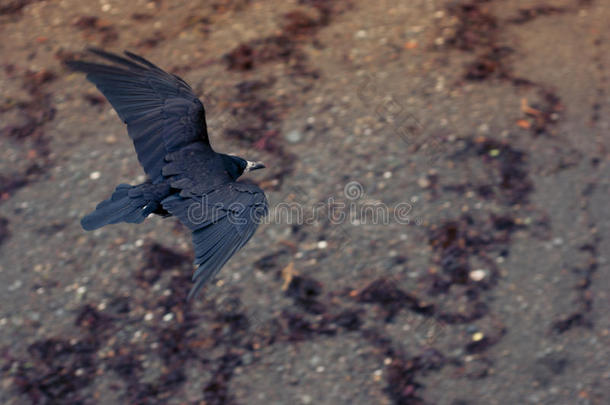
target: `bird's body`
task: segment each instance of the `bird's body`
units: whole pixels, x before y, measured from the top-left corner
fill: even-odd
[[[175,216],[193,232],[197,270],[193,277],[196,282],[188,297],[193,295],[222,268],[232,255],[251,238],[261,220],[267,213],[267,202],[262,190],[255,185],[236,181],[243,173],[265,167],[257,162],[250,162],[242,158],[215,152],[210,145],[206,127],[204,107],[188,85],[177,76],[168,74],[141,57],[127,52],[129,59],[92,48],[91,52],[113,64],[103,64],[80,61],[67,61],[67,66],[73,70],[86,73],[88,80],[95,84],[113,106],[119,116],[127,125],[128,133],[134,144],[138,159],[148,177],[147,181],[136,186],[120,184],[109,199],[102,202],[81,221],[83,228],[89,230],[120,222],[141,223],[148,215]]]

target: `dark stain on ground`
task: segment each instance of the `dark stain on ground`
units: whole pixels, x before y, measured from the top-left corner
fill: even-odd
[[[228,353],[221,357],[219,365],[215,371],[211,381],[206,386],[204,389],[204,400],[206,404],[215,405],[222,405],[234,403],[228,392],[228,384],[233,375],[234,369],[242,363],[239,356]]]
[[[10,236],[9,225],[9,221],[7,218],[1,217],[0,218],[0,247]]]
[[[165,35],[160,31],[156,31],[149,37],[141,40],[137,42],[136,47],[141,50],[146,50],[154,48],[158,45],[163,41],[167,39]]]
[[[55,115],[55,109],[51,106],[50,95],[42,91],[45,85],[55,80],[57,76],[52,72],[44,69],[36,72],[26,70],[21,79],[23,84],[22,87],[30,95],[30,101],[9,102],[7,105],[0,107],[0,112],[3,112],[14,109],[18,109],[21,116],[21,124],[4,127],[1,131],[2,135],[18,140],[23,140],[31,137],[41,150],[45,147],[41,126],[45,123],[54,119]]]
[[[362,325],[361,315],[362,311],[358,309],[348,309],[350,308],[344,310],[337,315],[333,318],[333,322],[339,327],[343,328],[348,331],[354,331],[359,330]]]
[[[526,170],[525,153],[515,149],[505,143],[486,138],[482,139],[478,139],[476,143],[476,153],[482,159],[484,163],[494,168],[497,174],[496,188],[499,192],[501,198],[509,204],[521,204],[527,202],[528,197],[533,189],[533,185]]]
[[[128,297],[120,296],[112,299],[105,312],[100,312],[92,304],[85,304],[76,315],[75,324],[84,332],[81,339],[50,338],[34,343],[29,348],[29,358],[23,362],[18,361],[14,378],[17,387],[29,396],[34,403],[64,402],[81,403],[85,400],[81,393],[92,381],[97,372],[102,369],[112,370],[122,376],[127,386],[127,395],[130,403],[149,403],[166,398],[186,380],[182,371],[186,360],[194,356],[189,340],[189,332],[199,321],[189,313],[185,298],[190,286],[190,277],[173,276],[169,283],[170,295],[152,296],[152,302],[130,304]],[[113,343],[115,331],[132,322],[129,316],[131,305],[143,305],[150,308],[162,308],[163,312],[172,311],[176,314],[177,321],[166,327],[151,327],[158,346],[158,352],[165,365],[163,372],[157,380],[151,383],[141,383],[142,373],[141,364],[137,358],[144,348],[135,343],[122,344]],[[151,283],[157,274],[182,265],[181,271],[185,271],[185,256],[161,245],[150,245],[146,254],[143,268],[154,269],[154,277],[144,277]],[[102,348],[107,350],[106,355],[99,355]],[[141,279],[141,275],[136,273],[136,278]]]
[[[190,261],[187,257],[161,245],[156,243],[148,245],[144,250],[145,258],[145,264],[136,272],[136,279],[150,286],[159,280],[163,272],[181,266]]]
[[[275,151],[278,146],[275,139],[269,134],[275,130],[271,127],[279,121],[277,113],[278,106],[270,100],[262,98],[257,91],[270,86],[270,84],[259,81],[255,82],[243,82],[236,85],[237,92],[235,92],[230,112],[232,116],[231,121],[225,131],[226,134],[243,142],[254,144],[258,142],[260,148],[271,152]]]
[[[0,15],[6,15],[19,14],[23,8],[30,4],[42,0],[9,0],[0,5]]]
[[[597,272],[601,260],[599,245],[602,239],[597,232],[597,227],[599,226],[598,219],[588,214],[588,225],[591,233],[591,237],[590,241],[581,245],[578,251],[582,256],[579,265],[574,265],[570,270],[577,280],[573,288],[575,295],[573,302],[575,308],[572,312],[558,316],[556,320],[552,322],[550,329],[551,333],[562,334],[576,327],[593,328],[594,324],[591,315],[594,305],[592,288],[594,277]],[[588,197],[595,191],[595,187],[594,183],[589,183],[582,188],[581,195],[584,197]],[[590,211],[589,204],[591,200],[589,198],[583,198],[584,205],[581,208],[586,212]]]
[[[520,124],[521,128],[530,129],[533,134],[538,135],[552,132],[551,126],[560,118],[559,113],[563,108],[559,97],[544,84],[534,82],[526,78],[515,76],[512,68],[514,49],[502,43],[502,33],[507,24],[525,24],[541,16],[555,15],[567,12],[576,12],[578,8],[561,8],[550,6],[539,6],[519,9],[517,16],[504,20],[497,18],[490,10],[488,5],[493,0],[478,0],[464,4],[452,4],[448,6],[448,14],[457,21],[450,26],[450,33],[446,41],[448,47],[476,54],[475,59],[466,66],[463,78],[467,81],[480,81],[492,79],[508,81],[518,88],[523,87],[533,88],[538,90],[541,106],[534,105],[524,108],[525,117]]]
[[[486,315],[488,311],[487,306],[483,300],[483,292],[496,285],[499,274],[495,261],[495,256],[506,256],[508,252],[508,243],[510,239],[510,234],[516,229],[508,218],[496,218],[492,215],[485,220],[473,218],[469,215],[463,215],[460,219],[447,221],[431,228],[429,242],[433,250],[432,262],[442,271],[433,273],[425,277],[430,281],[428,290],[431,296],[447,295],[454,284],[465,286],[464,292],[469,305],[465,312],[452,312],[440,311],[437,315],[438,319],[450,324],[471,322]],[[474,270],[471,263],[475,260],[485,266],[485,277],[478,281],[472,281],[470,274]],[[448,302],[447,307],[458,307]]]
[[[66,223],[60,222],[54,222],[47,225],[42,226],[37,229],[42,235],[51,236],[59,232],[64,229],[67,225]]]
[[[252,70],[263,64],[279,60],[283,61],[297,74],[317,78],[318,73],[309,69],[305,66],[307,58],[301,48],[306,43],[316,34],[318,30],[328,25],[334,16],[349,8],[349,2],[328,1],[314,0],[304,0],[299,3],[310,7],[307,13],[302,10],[296,10],[286,13],[283,17],[283,22],[280,33],[241,44],[226,54],[224,58],[228,69],[241,71]]]
[[[26,173],[14,173],[7,176],[0,175],[0,202],[8,200],[15,191],[28,184],[30,178],[31,177],[27,174],[36,172],[36,166],[30,166],[30,168],[26,170]]]
[[[552,329],[555,332],[560,334],[565,332],[577,326],[582,327],[591,327],[592,325],[586,319],[583,313],[577,312],[569,315],[557,321],[553,322]]]
[[[490,50],[483,53],[476,58],[466,69],[464,77],[466,80],[473,81],[485,80],[494,77],[501,79],[510,79],[511,75],[508,67],[506,63],[507,57],[514,52],[510,47],[502,46],[493,46]]]
[[[119,34],[115,27],[107,21],[94,16],[82,16],[77,18],[73,25],[82,32],[87,42],[91,43],[95,40],[99,41],[100,45],[105,46],[110,44],[118,40]]]
[[[322,15],[318,17],[306,14],[306,13],[300,10],[297,10],[286,13],[284,16],[284,23],[283,30],[289,37],[305,38],[314,34],[320,27],[328,24],[328,20],[327,15]]]
[[[97,93],[87,93],[83,95],[83,97],[91,106],[100,106],[100,110],[101,112],[102,108],[107,102],[105,98]]]
[[[334,331],[328,329],[328,325],[325,318],[321,318],[324,320],[312,319],[303,314],[287,310],[283,310],[276,321],[279,326],[278,328],[279,332],[274,339],[292,342],[297,342],[311,339],[317,334],[333,334]]]
[[[79,51],[74,51],[68,50],[64,48],[60,48],[54,53],[54,57],[59,63],[59,65],[65,66],[65,62],[69,60],[80,59],[85,59],[88,55],[85,50]]]
[[[459,306],[451,292],[455,287],[465,296],[468,304],[465,312],[446,312],[439,309],[435,315],[436,319],[448,324],[459,323],[468,323],[486,316],[489,310],[485,302],[486,291],[491,289],[498,283],[499,273],[495,258],[504,258],[509,255],[512,236],[515,231],[525,231],[538,238],[548,238],[550,227],[548,220],[544,215],[540,217],[528,204],[530,194],[533,190],[533,183],[529,176],[527,154],[505,142],[486,137],[471,138],[461,140],[461,149],[450,157],[455,162],[473,159],[481,161],[489,170],[485,169],[486,181],[444,185],[442,190],[459,192],[474,191],[482,198],[495,201],[506,208],[505,212],[463,214],[460,218],[446,221],[431,227],[429,231],[429,242],[432,249],[432,261],[436,269],[426,276],[429,294],[445,307],[454,308]],[[493,338],[489,335],[477,341],[470,342],[465,350],[471,353],[480,353],[499,340],[504,332],[499,332]],[[526,209],[531,217],[537,218],[525,224],[522,218],[516,218],[511,208],[516,206]],[[486,273],[482,280],[473,280],[470,275],[480,265]]]
[[[479,137],[474,139],[467,138],[463,142],[464,147],[451,156],[457,161],[474,158],[480,159],[491,170],[487,172],[490,178],[488,182],[477,184],[453,184],[444,186],[442,190],[462,192],[466,190],[475,190],[480,197],[487,199],[493,198],[505,205],[523,204],[528,202],[528,198],[533,189],[533,185],[527,170],[527,153],[513,147],[509,143],[485,137]]]
[[[217,0],[212,3],[213,10],[217,13],[227,13],[233,11],[240,11],[252,3],[252,0]]]
[[[82,403],[84,399],[79,396],[79,391],[90,384],[93,380],[97,370],[96,355],[102,344],[112,333],[112,318],[99,312],[90,305],[85,305],[77,313],[75,323],[83,332],[81,339],[67,339],[56,337],[40,340],[30,345],[28,349],[29,359],[25,362],[17,362],[14,377],[15,384],[21,392],[26,393],[35,404],[44,403]]]
[[[497,18],[485,7],[480,5],[490,2],[487,0],[479,0],[464,4],[449,4],[448,9],[449,15],[456,18],[456,24],[452,33],[447,40],[447,44],[458,49],[465,51],[474,51],[482,47],[491,47],[495,45],[497,41],[499,24]]]
[[[118,316],[126,314],[130,312],[131,308],[130,309],[129,297],[125,296],[118,296],[113,298],[112,298],[107,306],[109,314]]]
[[[402,404],[417,405],[426,403],[418,396],[417,391],[422,388],[422,385],[416,381],[416,377],[419,370],[420,365],[417,358],[399,358],[393,360],[387,370],[387,383],[386,392],[395,405]]]
[[[515,24],[523,24],[531,21],[541,16],[546,16],[560,14],[565,13],[567,10],[564,8],[545,5],[541,5],[528,8],[522,8],[518,10],[518,15],[509,19],[508,22]]]
[[[357,298],[359,302],[368,303],[374,303],[380,305],[386,313],[385,322],[392,322],[397,313],[404,308],[423,315],[434,315],[435,309],[432,304],[426,303],[414,295],[405,292],[397,287],[396,283],[388,279],[379,279],[372,282],[360,291]]]
[[[603,55],[605,55],[604,40],[601,35],[594,40],[593,44],[596,52],[593,61],[595,65],[600,86],[596,90],[596,96],[592,106],[591,121],[593,125],[596,125],[600,118],[601,112],[604,106],[607,106],[606,90],[608,82],[608,71],[605,67],[603,60]]]
[[[488,1],[477,1],[461,5],[449,5],[448,10],[449,15],[454,18],[456,22],[446,42],[449,47],[464,51],[477,53],[475,60],[468,65],[463,77],[467,80],[478,81],[496,77],[504,79],[510,77],[510,68],[507,64],[507,57],[513,52],[511,48],[499,45],[500,24],[497,18],[491,13],[487,7],[480,5]]]
[[[385,370],[386,382],[387,383],[385,391],[393,404],[400,405],[424,405],[427,403],[422,397],[422,392],[425,387],[417,379],[431,372],[440,370],[447,364],[449,360],[442,352],[430,347],[423,348],[418,355],[409,355],[399,348],[398,344],[387,337],[379,334],[376,330],[363,330],[363,337],[374,347],[379,349],[384,359],[389,359],[390,361]]]
[[[83,30],[85,29],[96,28],[97,24],[98,24],[99,18],[95,16],[81,16],[75,21],[73,25],[77,28]]]
[[[388,360],[385,374],[387,385],[385,390],[393,404],[427,404],[422,395],[426,387],[418,379],[432,372],[436,372],[447,366],[455,366],[457,372],[464,373],[467,378],[474,379],[484,378],[489,374],[489,370],[493,365],[492,361],[480,354],[499,341],[505,333],[504,327],[497,327],[493,333],[475,342],[468,343],[465,348],[465,353],[474,355],[474,359],[467,364],[459,357],[449,357],[433,347],[423,346],[416,355],[408,355],[400,347],[400,343],[392,341],[392,339],[379,333],[378,329],[368,329],[363,331],[362,335],[373,346],[378,348],[384,360]]]
[[[288,249],[282,249],[266,255],[254,262],[254,268],[258,269],[264,272],[267,272],[273,270],[281,269],[280,262],[284,263],[284,262],[288,260],[290,253]]]
[[[583,265],[572,269],[572,273],[576,275],[578,280],[575,287],[576,293],[576,297],[574,303],[576,310],[569,314],[561,317],[552,323],[551,330],[556,333],[561,334],[575,327],[584,327],[589,328],[593,327],[593,322],[590,317],[590,313],[593,308],[593,295],[590,289],[595,274],[598,268],[598,247],[599,239],[595,238],[593,242],[585,244],[580,247],[581,252],[584,252],[588,257]]]
[[[87,304],[79,309],[75,321],[75,325],[81,328],[88,333],[99,337],[104,334],[111,332],[112,321],[112,317],[100,312],[91,305]]]
[[[300,306],[307,312],[314,314],[321,314],[326,312],[324,305],[316,299],[322,293],[322,284],[311,278],[297,275],[293,277],[286,291],[286,296],[293,298],[296,305]]]
[[[95,354],[99,347],[99,343],[92,336],[82,340],[72,341],[56,338],[51,338],[36,342],[28,347],[28,351],[30,358],[28,362],[19,364],[15,373],[14,381],[19,390],[27,394],[34,404],[66,402],[63,403],[78,403],[83,400],[78,396],[78,391],[91,383],[95,374]]]
[[[0,129],[0,137],[6,138],[6,143],[10,141],[20,156],[19,162],[16,166],[21,168],[6,176],[0,174],[0,202],[9,198],[15,191],[40,177],[50,165],[49,154],[50,154],[49,141],[44,132],[44,125],[55,118],[55,109],[51,101],[51,95],[47,90],[47,86],[57,78],[55,73],[45,69],[35,72],[28,70],[19,75],[19,69],[12,65],[4,65],[9,78],[21,81],[23,89],[30,99],[24,101],[9,100],[0,105],[0,113],[10,112],[14,113],[14,117],[9,124]]]
[[[239,46],[225,55],[228,70],[252,70],[259,64],[267,63],[276,60],[283,59],[289,62],[290,57],[299,58],[303,58],[302,54],[297,54],[294,43],[287,36],[280,35],[254,40],[248,43],[239,45]]]
[[[132,20],[140,22],[141,21],[148,21],[154,18],[155,17],[151,14],[147,13],[133,13],[130,17]]]

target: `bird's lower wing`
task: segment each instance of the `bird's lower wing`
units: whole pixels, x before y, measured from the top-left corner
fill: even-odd
[[[223,185],[199,197],[173,195],[162,201],[163,208],[180,219],[182,223],[191,229],[195,253],[195,263],[198,267],[193,276],[194,285],[189,294],[189,299],[195,295],[208,280],[212,279],[235,253],[248,242],[255,232],[262,219],[267,215],[268,205],[262,190],[256,185],[238,182],[231,182]]]

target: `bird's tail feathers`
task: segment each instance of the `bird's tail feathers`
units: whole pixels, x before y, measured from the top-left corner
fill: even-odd
[[[113,224],[122,222],[133,223],[140,223],[151,213],[159,207],[159,203],[146,198],[142,188],[145,184],[134,186],[127,184],[119,184],[110,198],[98,204],[95,210],[84,217],[81,221],[82,227],[86,230],[94,230],[109,224]]]

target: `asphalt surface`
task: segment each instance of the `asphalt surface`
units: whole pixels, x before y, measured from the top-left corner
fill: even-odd
[[[599,1],[303,1],[101,2],[13,0],[0,4],[0,139],[0,404],[293,404],[610,404],[610,338],[608,253],[610,249],[610,101],[610,6]],[[121,224],[86,233],[79,225],[80,218],[109,196],[117,183],[138,183],[144,179],[123,124],[93,86],[61,65],[91,44],[111,51],[132,50],[187,80],[204,103],[214,149],[265,162],[267,169],[246,176],[266,191],[272,209],[269,219],[194,302],[185,303],[193,267],[189,232],[174,219],[149,218],[140,226]]]

